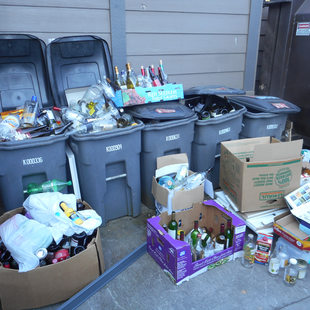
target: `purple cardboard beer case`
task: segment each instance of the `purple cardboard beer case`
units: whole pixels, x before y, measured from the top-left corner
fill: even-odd
[[[214,201],[210,200],[202,203],[193,204],[193,208],[182,211],[176,213],[176,219],[180,229],[184,230],[185,235],[193,228],[194,220],[198,220],[201,227],[213,228],[213,236],[217,235],[220,231],[220,224],[224,222],[226,226],[227,219],[232,218],[232,226],[234,234],[232,247],[228,248],[213,255],[194,262],[192,262],[190,245],[186,242],[173,239],[165,230],[161,225],[169,223],[171,217],[165,212],[159,216],[153,217],[147,220],[147,251],[160,266],[172,279],[176,284],[180,284],[184,281],[215,267],[223,264],[231,260],[240,253],[243,249],[246,226],[245,222],[226,210]]]

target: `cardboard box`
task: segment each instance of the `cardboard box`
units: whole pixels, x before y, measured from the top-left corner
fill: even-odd
[[[160,266],[170,277],[176,284],[180,284],[184,281],[188,280],[193,277],[215,267],[234,259],[234,255],[243,250],[244,239],[246,227],[245,222],[224,209],[214,201],[210,200],[202,203],[198,203],[194,204],[193,208],[188,210],[182,211],[176,213],[176,220],[179,224],[179,229],[185,230],[185,234],[190,232],[194,224],[194,220],[199,220],[199,226],[213,227],[215,235],[219,233],[221,223],[226,223],[228,218],[232,218],[232,225],[234,232],[233,246],[213,255],[194,262],[192,261],[190,245],[186,242],[173,239],[164,229],[161,225],[169,223],[170,217],[167,212],[163,213],[159,216],[153,217],[147,220],[147,251]]]
[[[27,309],[40,307],[60,302],[65,300],[71,297],[94,280],[104,272],[104,262],[100,234],[98,229],[96,238],[88,245],[87,249],[72,257],[64,261],[54,264],[36,268],[30,271],[21,273],[16,270],[4,268],[0,266],[0,300],[3,310],[15,309]],[[22,207],[14,210],[7,212],[0,217],[0,224],[16,214],[24,212]]]
[[[220,172],[220,186],[238,207],[241,212],[259,211],[268,209],[281,208],[285,206],[284,196],[288,194],[299,187],[301,171],[302,160],[300,155],[303,141],[299,140],[283,143],[276,139],[268,137],[246,139],[222,142],[221,147]]]
[[[172,210],[176,211],[191,207],[193,203],[200,202],[204,200],[204,186],[203,184],[193,189],[181,191],[176,191],[174,194],[171,202]],[[157,158],[157,169],[164,167],[169,165],[176,164],[188,163],[188,159],[186,153],[177,154],[164,156]],[[152,192],[154,199],[162,205],[167,206],[168,204],[168,197],[170,191],[166,188],[158,184],[155,176],[153,176],[152,185]],[[192,171],[189,171],[189,175],[193,173]]]
[[[129,89],[116,91],[116,96],[114,101],[117,107],[124,107],[128,106],[144,104],[158,102],[175,100],[184,99],[183,84],[167,84],[162,86],[154,87],[149,87],[145,88],[141,87],[137,87],[134,89]]]
[[[280,236],[299,249],[302,250],[310,251],[310,243],[309,236],[305,233],[299,229],[299,223],[293,215],[292,215],[289,211],[284,214],[275,217],[274,222],[274,226],[273,228],[275,233]]]

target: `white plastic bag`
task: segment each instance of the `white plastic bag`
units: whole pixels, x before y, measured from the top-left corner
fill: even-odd
[[[59,192],[49,192],[45,193],[42,193],[30,195],[23,203],[24,208],[29,212],[33,219],[50,227],[54,239],[57,244],[61,241],[63,235],[71,236],[75,233],[79,234],[84,231],[90,236],[94,230],[101,225],[102,221],[101,217],[93,210],[78,211],[86,218],[83,224],[79,225],[66,216],[59,206],[60,202],[64,201],[69,207],[76,211],[76,198],[74,194],[63,194]]]
[[[18,264],[20,272],[25,272],[36,268],[39,264],[39,260],[35,253],[39,248],[45,248],[49,246],[53,238],[51,232],[48,227],[34,220],[29,219],[21,214],[17,214],[12,217],[0,225],[0,236],[6,247],[10,252],[12,256]]]

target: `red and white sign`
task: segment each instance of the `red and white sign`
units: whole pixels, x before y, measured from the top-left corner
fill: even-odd
[[[309,36],[310,34],[310,22],[304,22],[300,23],[297,23],[296,36]]]

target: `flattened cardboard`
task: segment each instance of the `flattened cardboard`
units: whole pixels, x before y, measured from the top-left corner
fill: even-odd
[[[17,272],[19,270],[7,269],[0,266],[0,300],[3,310],[11,310],[36,308],[63,301],[71,297],[94,280],[104,272],[104,264],[100,234],[97,229],[97,236],[88,246],[85,250],[67,260],[55,264],[37,268],[33,270],[23,273]],[[0,217],[0,224],[16,214],[24,212],[22,207],[14,210],[7,212]],[[87,208],[91,208],[84,202]]]
[[[261,211],[276,208],[282,208],[286,205],[283,197],[299,187],[301,171],[301,159],[300,155],[302,140],[281,143],[277,140],[266,137],[256,138],[223,142],[221,144],[220,175],[220,186],[238,207],[241,212]],[[295,155],[288,159],[287,155]],[[277,157],[277,150],[280,152]],[[284,150],[288,150],[287,154]],[[267,156],[269,159],[265,160]]]
[[[225,263],[233,259],[234,255],[239,253],[243,248],[244,238],[246,227],[245,222],[231,213],[224,209],[214,201],[210,200],[203,203],[197,203],[193,205],[193,208],[176,213],[176,220],[179,225],[179,229],[184,230],[186,235],[193,227],[195,220],[199,220],[199,226],[213,227],[213,235],[219,234],[220,228],[220,223],[227,223],[227,219],[231,218],[234,232],[233,246],[213,255],[194,262],[192,262],[190,247],[186,242],[173,239],[164,229],[161,225],[169,223],[171,217],[165,212],[160,215],[147,220],[147,248],[148,252],[160,266],[170,277],[174,283],[179,284],[186,280],[208,270]]]
[[[277,216],[274,220],[274,224],[273,228],[275,233],[283,238],[299,249],[302,250],[310,251],[310,240],[308,240],[308,235],[299,229],[299,223],[293,215],[292,215],[289,211],[284,214]]]
[[[191,190],[176,191],[173,196],[171,206],[172,204],[172,210],[176,211],[178,210],[182,210],[186,208],[191,207],[193,203],[201,202],[204,198],[204,186],[203,184]],[[157,158],[157,168],[161,168],[165,166],[173,164],[177,164],[188,163],[187,154],[183,153],[178,154],[163,156]],[[152,184],[152,193],[156,201],[162,205],[167,206],[168,202],[169,190],[166,188],[158,184],[155,177],[153,177]],[[189,170],[189,175],[193,174],[193,172]]]

